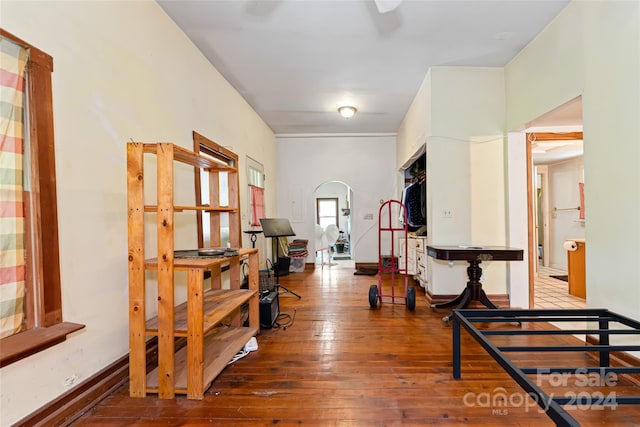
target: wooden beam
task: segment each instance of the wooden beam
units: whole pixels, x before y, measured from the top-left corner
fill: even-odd
[[[528,133],[527,136],[528,141],[532,142],[536,141],[540,142],[542,141],[579,140],[583,140],[583,132],[551,133],[553,132],[538,132],[536,133]]]

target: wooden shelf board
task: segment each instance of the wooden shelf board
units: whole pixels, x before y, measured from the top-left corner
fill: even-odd
[[[257,291],[244,289],[236,290],[222,290],[218,289],[205,292],[204,299],[204,332],[205,334],[245,303],[251,298],[257,294]],[[188,316],[187,309],[187,301],[176,306],[174,310],[174,333],[176,337],[184,336],[188,336],[187,325]],[[158,336],[158,318],[154,317],[146,322],[147,336]]]
[[[204,337],[204,374],[203,378],[204,390],[208,388],[213,381],[227,365],[236,353],[241,350],[251,337],[255,336],[258,332],[258,328],[234,327],[226,327]],[[187,346],[176,353],[175,358],[175,364],[176,368],[174,376],[175,380],[175,392],[178,394],[187,394]],[[156,368],[147,375],[147,393],[158,393],[158,370]]]
[[[178,145],[172,144],[174,148],[174,160],[197,167],[205,169],[209,169],[225,171],[237,171],[237,169],[221,161],[215,159],[211,157],[199,155]],[[161,143],[143,143],[145,153],[157,154],[158,147]]]
[[[238,210],[236,208],[226,207],[212,207],[207,205],[205,206],[193,206],[181,205],[177,205],[173,207],[175,212],[192,211],[217,212],[234,212]],[[157,213],[158,207],[157,205],[145,205],[144,211],[148,213]]]
[[[174,258],[174,270],[185,270],[193,268],[208,270],[217,265],[221,265],[229,262],[234,258],[230,257],[222,257],[218,258]],[[240,259],[252,253],[257,252],[258,249],[252,248],[240,248],[238,251]],[[157,258],[153,258],[145,261],[145,268],[152,270],[157,269]]]

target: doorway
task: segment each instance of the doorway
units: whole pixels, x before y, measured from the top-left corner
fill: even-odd
[[[351,214],[353,207],[353,190],[349,185],[343,182],[334,180],[325,182],[317,187],[314,192],[315,205],[314,214],[314,224],[322,228],[323,232],[322,236],[329,247],[329,255],[333,261],[349,261],[354,259],[354,249],[351,243]],[[321,243],[317,242],[316,246]]]
[[[582,118],[582,102],[580,96],[531,122],[526,130],[527,136],[529,215],[529,265],[530,273],[529,299],[531,308],[584,308],[585,300],[570,292],[567,255],[564,243],[568,240],[579,238],[584,239],[586,223],[580,210],[583,201],[581,189],[584,184],[584,176]]]

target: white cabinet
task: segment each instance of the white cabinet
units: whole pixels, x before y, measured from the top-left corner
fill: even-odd
[[[427,238],[423,236],[408,235],[407,239],[401,238],[399,240],[399,265],[400,269],[404,269],[406,264],[407,274],[413,276],[415,280],[419,282],[420,286],[426,289],[427,279],[427,263],[426,242]],[[407,254],[406,261],[404,256],[405,252],[405,246],[407,246]]]
[[[416,254],[415,247],[415,240],[412,238],[404,239],[406,238],[399,238],[399,253],[398,257],[399,261],[399,269],[402,270],[407,269],[407,275],[415,275],[417,270],[416,269],[417,265],[415,255]],[[406,252],[407,258],[405,261],[405,248],[408,243],[408,247]]]
[[[427,237],[419,237],[417,236],[410,239],[414,241],[415,250],[416,272],[414,277],[416,281],[418,281],[421,287],[427,290],[427,252],[426,248],[427,244]]]

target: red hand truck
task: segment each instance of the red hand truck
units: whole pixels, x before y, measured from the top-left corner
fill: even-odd
[[[408,285],[407,264],[407,231],[408,216],[405,205],[397,200],[388,200],[379,207],[378,230],[378,265],[377,284],[372,284],[369,289],[369,302],[372,309],[383,303],[383,298],[389,299],[392,304],[401,300],[409,310],[414,311],[416,303],[416,292],[414,287]],[[404,253],[399,255],[404,256],[404,267],[400,268],[397,255],[396,242],[396,237],[405,238]],[[395,296],[395,280],[398,273],[404,277],[404,296]],[[384,273],[389,273],[391,277],[391,295],[384,295],[382,289],[382,279]],[[393,226],[399,222],[401,225]]]

